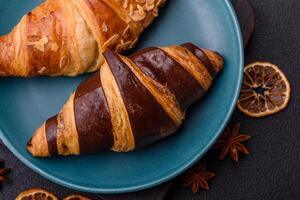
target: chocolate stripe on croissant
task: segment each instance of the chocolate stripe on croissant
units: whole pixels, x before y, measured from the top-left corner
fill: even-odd
[[[144,50],[129,57],[145,74],[153,79],[162,85],[166,86],[175,96],[182,110],[184,111],[194,102],[205,94],[205,91],[193,76],[188,72],[178,63],[171,57],[159,48],[149,48]]]
[[[209,73],[205,66],[202,63],[194,54],[184,47],[180,46],[171,46],[167,47],[159,47],[164,51],[171,57],[175,60],[191,74],[199,83],[203,89],[208,90],[212,82],[212,78]]]
[[[143,72],[133,61],[126,57],[120,55],[120,57],[127,65],[134,74],[140,81],[143,85],[153,96],[166,112],[177,126],[181,125],[183,120],[185,117],[185,112],[181,109],[179,104],[174,94],[164,85],[162,85],[144,74]]]
[[[193,44],[191,43],[187,43],[180,45],[186,48],[191,52],[201,61],[208,71],[213,78],[217,75],[217,71],[215,71],[213,64],[212,64],[207,56],[204,52],[204,51],[199,48]]]
[[[76,93],[71,95],[59,113],[57,117],[49,120],[36,130],[32,138],[28,143],[27,149],[32,155],[44,157],[52,155],[56,153],[60,155],[78,155],[84,153],[92,153],[110,149],[116,152],[127,152],[154,142],[171,134],[181,125],[185,115],[185,111],[190,104],[199,99],[211,85],[213,80],[207,69],[206,62],[200,61],[199,57],[183,46],[172,46],[170,47],[150,48],[129,57],[122,56],[109,49],[104,54],[105,61],[102,65],[100,72],[93,75],[78,87]],[[213,66],[217,74],[223,67],[223,59],[219,54],[205,49],[201,49]],[[57,148],[52,144],[56,140]],[[55,128],[57,133],[55,140]]]
[[[57,115],[55,115],[55,116],[47,120],[45,126],[46,137],[48,146],[49,154],[52,155],[56,155],[58,153],[57,144]]]
[[[108,107],[104,93],[102,87],[100,78],[99,73],[95,73],[88,79],[80,84],[75,94],[74,103],[74,112],[76,125],[78,134],[80,153],[96,153],[101,151],[110,149],[113,144],[113,139],[111,119]]]
[[[107,51],[103,54],[115,78],[127,110],[130,119],[130,123],[132,128],[136,143],[136,147],[141,147],[151,143],[175,131],[178,128],[172,120],[152,95],[142,84],[133,73],[130,69],[120,58],[117,54],[112,51]]]
[[[125,104],[123,100],[116,81],[106,61],[100,69],[100,73],[101,81],[111,115],[111,121],[113,128],[114,143],[111,150],[118,152],[125,152],[132,151],[135,147],[135,141],[132,129],[130,125],[130,120],[126,108]]]

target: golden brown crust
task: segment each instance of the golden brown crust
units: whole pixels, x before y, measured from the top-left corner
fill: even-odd
[[[202,48],[202,50],[206,55],[209,59],[213,65],[214,69],[216,72],[220,72],[223,68],[224,61],[223,59],[218,53],[210,51],[210,50]]]
[[[125,152],[133,150],[135,147],[135,143],[133,133],[130,122],[128,114],[123,100],[114,77],[107,63],[105,63],[101,68],[100,72],[101,80],[103,88],[108,104],[109,109],[111,114],[111,121],[113,128],[114,142],[112,150],[118,152]]]
[[[80,153],[78,135],[75,122],[74,113],[73,102],[74,104],[74,94],[72,94],[67,102],[58,116],[57,135],[57,142],[58,154],[61,155],[77,155]]]
[[[67,40],[68,42],[71,36],[68,36],[66,19],[67,9],[63,7],[63,1],[59,0],[53,0],[51,1],[47,1],[26,15],[22,21],[23,24],[24,34],[21,39],[23,42],[23,50],[26,55],[27,59],[23,67],[26,67],[28,76],[39,74],[43,75],[48,73],[53,75],[61,73],[60,58],[63,54],[68,54],[67,52],[69,48],[67,45]]]
[[[124,2],[116,0],[46,0],[45,2],[23,17],[21,21],[10,34],[0,37],[0,76],[20,76],[27,77],[43,75],[56,76],[64,75],[73,76],[87,72],[91,72],[100,68],[104,61],[102,54],[106,49],[111,48],[120,51],[126,50],[132,48],[137,41],[140,34],[153,20],[156,17],[157,11],[164,1],[158,0],[124,0]]]
[[[45,128],[45,124],[44,124],[38,129],[37,129],[30,141],[28,143],[27,150],[34,156],[42,157],[46,157],[50,156],[48,148],[48,144],[47,142]]]
[[[0,61],[1,59],[0,68],[0,77],[3,76],[9,76],[13,74],[17,73],[14,66],[15,55],[16,53],[15,52],[19,42],[18,41],[17,39],[15,43],[12,41],[14,41],[13,38],[20,38],[17,36],[19,28],[15,28],[11,33],[11,34],[6,36],[0,37],[0,49],[6,49],[6,51],[4,51],[0,50]],[[20,68],[19,72],[18,73],[21,74],[25,74],[24,69]]]

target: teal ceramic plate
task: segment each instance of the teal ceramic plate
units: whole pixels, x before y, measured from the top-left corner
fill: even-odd
[[[26,151],[26,142],[30,137],[35,128],[51,115],[57,113],[69,95],[87,75],[74,78],[48,78],[44,77],[31,79],[13,78],[0,78],[0,136],[3,141],[14,154],[29,167],[50,180],[67,187],[87,192],[116,193],[133,191],[148,188],[168,180],[180,174],[198,160],[210,147],[226,125],[235,107],[242,79],[243,53],[242,44],[239,27],[233,10],[229,2],[225,0],[169,0],[160,17],[143,35],[137,48],[161,45],[176,44],[190,41],[207,48],[220,52],[225,57],[225,68],[209,93],[203,100],[189,109],[186,121],[181,129],[174,135],[145,149],[130,153],[121,154],[109,152],[91,156],[86,156],[62,158],[40,159],[31,157]],[[1,34],[8,32],[25,12],[39,4],[43,0],[0,0],[0,30]]]

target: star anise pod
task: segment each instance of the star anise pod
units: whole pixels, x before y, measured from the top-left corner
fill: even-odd
[[[191,170],[189,171],[184,175],[183,176],[184,181],[183,183],[183,187],[190,187],[191,185],[192,191],[193,193],[197,193],[199,190],[200,189],[209,190],[209,186],[207,180],[211,179],[216,175],[212,172],[206,171],[206,163],[204,162],[202,163],[201,163],[197,166]]]
[[[225,131],[217,141],[214,146],[215,149],[221,149],[221,152],[219,158],[221,160],[225,158],[225,156],[229,154],[234,161],[238,162],[238,156],[239,152],[248,155],[249,153],[248,149],[241,143],[248,140],[252,137],[247,135],[241,134],[239,133],[240,129],[240,124],[238,123],[231,129],[228,127]]]
[[[6,182],[8,179],[7,180],[6,176],[10,171],[10,170],[5,168],[4,165],[5,165],[4,160],[0,160],[0,185],[1,187],[2,183]]]

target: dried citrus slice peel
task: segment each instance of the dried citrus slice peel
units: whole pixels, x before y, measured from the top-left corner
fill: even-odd
[[[92,199],[79,195],[73,195],[69,196],[63,199],[66,200],[90,200]]]
[[[243,84],[237,106],[238,106],[239,110],[249,116],[254,117],[262,117],[270,115],[281,111],[287,107],[290,97],[290,84],[288,80],[282,71],[275,65],[270,63],[264,62],[256,62],[246,66],[244,70],[244,79]]]
[[[41,189],[30,189],[32,190],[25,191],[19,194],[16,198],[16,200],[58,200],[58,198],[53,194],[45,190]]]

